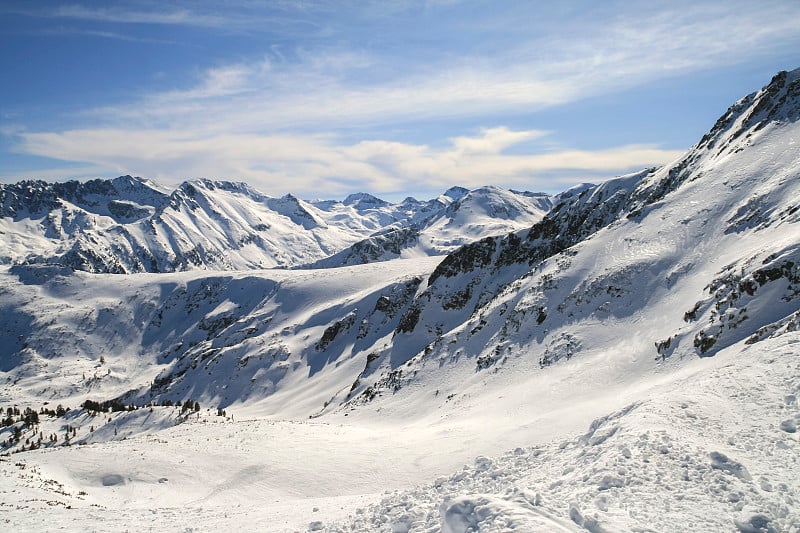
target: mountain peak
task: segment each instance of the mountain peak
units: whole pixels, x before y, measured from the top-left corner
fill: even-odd
[[[800,119],[800,68],[791,71],[781,71],[774,76],[768,85],[756,93],[756,102],[746,120],[752,123],[757,123],[760,128],[768,122],[793,122]]]
[[[121,194],[124,192],[131,193],[155,193],[166,196],[171,192],[168,188],[162,186],[148,179],[136,176],[126,175],[109,180],[114,189]]]
[[[343,202],[346,205],[351,205],[351,206],[364,208],[379,207],[389,205],[389,203],[368,193],[361,192],[359,193],[354,193],[347,196]]]
[[[470,192],[470,190],[466,188],[458,186],[453,186],[443,193],[443,195],[453,200],[457,200]]]
[[[742,98],[729,108],[723,116],[719,118],[712,129],[702,138],[696,147],[711,149],[719,146],[719,153],[747,132],[751,134],[762,129],[771,123],[790,123],[800,119],[800,68],[790,71],[779,71],[765,87]]]

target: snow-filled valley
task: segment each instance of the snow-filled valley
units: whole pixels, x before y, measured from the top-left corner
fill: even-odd
[[[443,532],[568,531],[800,531],[800,149],[800,70],[776,75],[767,87],[736,102],[701,141],[672,164],[547,196],[488,187],[471,191],[454,188],[433,201],[390,204],[368,195],[353,195],[342,203],[269,198],[242,185],[206,181],[186,183],[172,193],[144,180],[126,177],[87,185],[26,182],[2,189],[0,300],[0,453],[0,522],[5,530],[210,531],[231,525],[245,531]]]

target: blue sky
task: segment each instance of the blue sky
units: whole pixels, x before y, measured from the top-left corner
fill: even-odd
[[[457,0],[337,1],[305,0],[186,2],[5,2],[0,5],[0,182],[31,178],[55,180],[134,174],[169,184],[201,177],[245,181],[271,196],[291,192],[307,198],[339,198],[353,191],[367,191],[389,199],[432,196],[453,185],[471,187],[492,184],[510,188],[555,192],[582,181],[595,181],[675,159],[702,136],[732,102],[767,83],[774,72],[800,67],[800,5],[795,1],[560,2]]]

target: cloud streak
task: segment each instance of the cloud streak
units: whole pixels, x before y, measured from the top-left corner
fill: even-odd
[[[12,5],[0,7],[1,12],[42,19],[60,20],[101,25],[123,25],[131,28],[138,26],[187,27],[227,33],[233,32],[258,33],[268,26],[278,34],[293,35],[320,31],[321,27],[307,16],[310,8],[308,2],[277,1],[262,5],[246,1],[238,2],[206,2],[202,1],[172,2],[166,7],[160,2],[138,2],[138,7],[132,7],[130,2],[115,2],[111,1],[100,7],[76,3],[44,8],[33,4],[22,7]],[[320,9],[321,4],[314,9]]]
[[[205,13],[200,13],[187,9],[164,9],[136,10],[118,6],[98,7],[89,7],[79,4],[70,4],[48,9],[29,7],[25,9],[11,8],[6,7],[5,11],[32,17],[75,20],[102,23],[124,24],[179,25],[207,27],[221,27],[235,21],[235,18]]]

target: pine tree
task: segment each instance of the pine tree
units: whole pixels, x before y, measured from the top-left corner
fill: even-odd
[[[34,425],[39,425],[39,418],[38,414],[34,409],[26,408],[24,417],[24,421],[26,426],[30,427]]]

